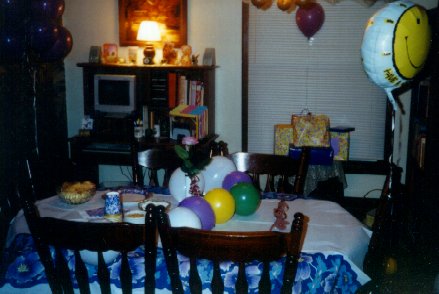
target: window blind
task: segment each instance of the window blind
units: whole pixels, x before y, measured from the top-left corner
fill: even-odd
[[[307,107],[311,112],[327,114],[331,120],[331,126],[343,125],[355,127],[355,131],[351,133],[350,159],[361,160],[374,160],[383,159],[386,107],[386,96],[384,91],[370,81],[363,69],[360,51],[365,26],[369,18],[386,4],[378,2],[371,7],[367,7],[355,1],[343,1],[334,5],[322,1],[320,2],[325,12],[325,20],[322,27],[309,42],[300,31],[295,20],[295,12],[289,14],[278,9],[275,3],[269,10],[260,10],[250,4],[249,21],[249,45],[248,130],[248,151],[253,152],[274,153],[274,124],[289,124],[293,113],[299,113]]]

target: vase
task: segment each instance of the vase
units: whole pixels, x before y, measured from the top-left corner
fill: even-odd
[[[190,177],[181,170],[181,168],[177,168],[172,174],[170,178],[169,185],[170,194],[180,203],[184,198],[189,197],[195,195],[192,193],[198,194],[199,197],[203,194],[205,183],[204,176],[200,173],[192,177]]]

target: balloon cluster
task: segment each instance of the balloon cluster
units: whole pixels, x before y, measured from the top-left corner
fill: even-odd
[[[206,230],[210,230],[217,224],[221,224],[225,223],[232,218],[234,214],[245,216],[253,214],[259,206],[260,202],[260,195],[258,189],[255,188],[249,175],[243,172],[238,172],[232,160],[222,156],[215,156],[202,172],[206,193],[204,197],[198,196],[190,196],[182,199],[171,193],[179,202],[178,206],[169,212],[170,221],[172,226],[186,226]]]
[[[322,27],[325,17],[324,11],[321,5],[313,0],[276,0],[277,6],[281,10],[290,13],[296,10],[298,6],[295,19],[298,26],[300,30],[308,39],[312,37]],[[252,4],[259,9],[265,10],[271,7],[274,1],[275,0],[251,0]],[[248,0],[243,2],[249,2]]]
[[[34,57],[36,62],[52,62],[60,60],[67,56],[72,49],[73,41],[71,33],[64,27],[60,24],[65,6],[64,0],[32,0],[28,1],[16,0],[1,0],[1,9],[4,15],[4,24],[1,29],[0,34],[1,60],[4,62],[16,62],[22,60],[26,55]]]

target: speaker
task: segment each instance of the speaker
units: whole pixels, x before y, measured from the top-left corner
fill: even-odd
[[[101,55],[101,50],[100,46],[92,46],[90,47],[89,56],[89,62],[92,63],[100,63]]]

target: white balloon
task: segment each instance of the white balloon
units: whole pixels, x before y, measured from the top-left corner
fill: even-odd
[[[87,250],[81,250],[80,253],[81,259],[82,257],[83,262],[92,265],[98,265],[98,256],[97,252],[95,252]],[[103,254],[104,260],[106,264],[108,264],[112,262],[118,257],[120,253],[116,251],[112,251],[111,250],[103,252]]]
[[[192,196],[189,191],[190,189],[191,179],[180,169],[182,168],[177,168],[172,174],[169,181],[169,187],[170,193],[179,203],[186,197]],[[205,186],[205,180],[203,174],[197,174],[198,180],[198,185],[201,193],[203,193]]]
[[[169,215],[170,225],[173,227],[188,227],[192,228],[201,229],[201,221],[197,215],[191,209],[184,207],[176,207],[170,211],[168,215]]]
[[[214,156],[209,164],[205,168],[202,172],[205,182],[204,191],[207,192],[215,188],[222,188],[222,184],[225,177],[230,173],[237,170],[235,165],[232,160],[226,157],[222,156]]]

